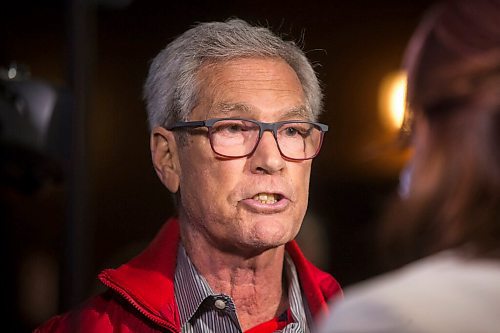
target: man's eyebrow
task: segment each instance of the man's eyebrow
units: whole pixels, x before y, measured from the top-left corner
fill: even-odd
[[[218,103],[213,109],[215,112],[225,114],[229,114],[235,112],[250,113],[250,109],[247,105],[240,103]]]
[[[295,119],[293,118],[310,119],[311,117],[311,113],[307,107],[303,105],[301,105],[284,112],[281,117],[281,118],[286,119]]]
[[[252,110],[248,105],[241,103],[217,103],[213,109],[213,113],[227,115],[231,115],[231,113],[236,113],[251,114]],[[308,107],[304,105],[300,105],[287,110],[286,110],[280,115],[280,119],[284,120],[295,119],[311,119],[311,113]]]

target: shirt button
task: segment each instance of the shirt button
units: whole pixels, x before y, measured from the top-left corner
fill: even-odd
[[[221,299],[217,299],[214,304],[217,309],[221,310],[225,309],[226,305],[226,303]]]

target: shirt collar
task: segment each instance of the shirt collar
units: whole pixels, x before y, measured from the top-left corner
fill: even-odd
[[[199,274],[186,253],[182,244],[180,244],[178,250],[174,285],[175,289],[175,296],[179,309],[181,327],[183,327],[196,313],[206,298],[210,297],[215,295],[205,278]],[[295,324],[303,328],[302,332],[306,332],[308,327],[306,314],[307,310],[307,306],[305,300],[302,296],[297,272],[294,264],[289,255],[285,253],[284,267],[286,276],[289,305]]]
[[[178,249],[177,260],[177,265],[175,273],[175,280],[174,284],[175,292],[175,296],[179,309],[181,327],[194,315],[204,300],[208,297],[214,294],[207,281],[196,270],[196,269],[187,255],[182,244],[180,244]]]

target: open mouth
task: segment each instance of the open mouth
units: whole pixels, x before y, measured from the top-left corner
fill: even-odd
[[[260,194],[256,194],[252,199],[258,201],[263,204],[273,204],[279,201],[282,197],[281,195],[272,193],[258,193]]]

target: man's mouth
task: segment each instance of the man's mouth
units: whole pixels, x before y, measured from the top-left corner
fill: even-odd
[[[272,193],[258,193],[260,194],[256,194],[252,199],[258,201],[263,204],[273,204],[280,200],[282,197],[281,195]]]

